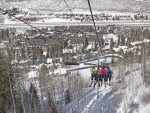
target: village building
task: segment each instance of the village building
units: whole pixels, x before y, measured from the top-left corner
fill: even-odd
[[[31,53],[33,57],[37,58],[35,59],[40,59],[44,56],[48,58],[55,58],[62,57],[62,44],[60,42],[53,39],[38,39],[32,38],[34,39],[29,39],[29,44],[28,49],[30,54]]]

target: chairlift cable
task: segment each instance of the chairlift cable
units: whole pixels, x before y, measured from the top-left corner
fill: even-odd
[[[41,31],[43,30],[38,29],[27,22],[26,22],[23,20],[10,13],[5,10],[1,8],[0,9],[0,10],[13,17],[18,20],[31,27],[32,28],[33,28],[38,31],[42,34],[46,34],[46,32]],[[53,30],[57,32],[63,32],[61,31]]]
[[[99,44],[99,47],[100,51],[98,49],[98,53],[97,57],[99,57],[99,52],[102,52],[101,49],[101,41],[99,40],[97,31],[96,26],[94,19],[94,18],[91,6],[90,1],[91,0],[87,0],[88,2],[89,7],[91,14],[92,19],[95,31]],[[97,58],[98,68],[99,66],[99,58]]]
[[[73,16],[75,17],[75,14],[74,16],[73,12],[69,6],[66,0],[63,0],[66,5]],[[79,22],[77,21],[76,23],[80,26],[81,26]],[[78,31],[80,31],[79,29]],[[68,49],[68,51],[69,51],[69,50]]]
[[[64,2],[68,8],[72,15],[74,15],[72,11],[67,2],[65,1],[67,0],[64,0]],[[79,25],[80,27],[80,24],[77,20],[77,22]],[[74,17],[75,17],[76,16],[74,16]]]
[[[0,10],[13,17],[18,20],[31,27],[37,30],[42,33],[44,33],[42,31],[31,25],[27,22],[26,22],[12,14],[11,14],[5,10],[1,8],[0,9]]]
[[[86,0],[88,1],[89,8],[90,10],[93,23],[95,32],[99,43],[99,47],[100,47],[100,43],[101,43],[98,37],[97,29],[96,28],[96,24],[95,23],[93,14],[90,2],[90,0]]]
[[[99,40],[97,31],[96,26],[94,19],[94,18],[91,6],[90,1],[91,0],[87,0],[88,2],[89,7],[91,14],[92,19],[95,31],[99,44],[99,47],[100,51],[98,49],[97,60],[97,66],[98,64],[97,69],[99,68],[99,52],[102,52],[101,51],[101,41]],[[99,87],[97,87],[97,97],[99,97]]]

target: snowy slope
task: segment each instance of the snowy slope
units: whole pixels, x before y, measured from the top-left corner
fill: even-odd
[[[106,89],[103,85],[99,90],[99,96],[97,99],[97,91],[98,90],[94,89],[89,88],[88,90],[87,88],[85,93],[82,93],[78,96],[80,97],[76,97],[72,98],[75,99],[70,103],[66,105],[61,101],[57,104],[59,105],[58,110],[62,113],[67,113],[68,111],[78,113],[101,113],[99,112],[108,113],[112,113],[107,111],[109,110],[110,111],[114,111],[118,110],[115,108],[119,105],[119,101],[115,101],[120,99],[119,98],[119,97],[117,93],[115,93],[115,90],[111,87],[107,86],[107,88]],[[112,102],[115,105],[111,107]]]
[[[147,0],[92,0],[91,3],[93,9],[98,10],[118,10],[123,11],[121,10],[128,11],[149,11],[149,1]],[[4,4],[9,7],[11,4],[11,6],[26,7],[36,9],[48,9],[58,11],[64,11],[68,10],[68,9],[65,4],[63,0],[4,0],[3,1],[1,4],[5,3]],[[66,0],[71,9],[75,10],[73,11],[80,10],[84,11],[88,10],[88,5],[87,0],[75,0],[77,1],[71,0]],[[23,1],[21,2],[17,2],[18,1]],[[16,1],[14,2],[12,1]],[[2,6],[4,6],[3,4]],[[8,3],[10,4],[7,4]]]
[[[112,67],[111,67],[113,71],[113,77],[112,81],[113,83],[111,87],[107,86],[105,89],[103,85],[103,87],[98,90],[100,90],[99,94],[99,98],[97,98],[97,90],[95,89],[87,95],[90,95],[90,97],[86,98],[85,97],[86,101],[83,97],[81,100],[83,99],[85,103],[75,103],[73,104],[78,104],[78,106],[82,105],[83,106],[79,109],[77,106],[76,111],[78,113],[150,113],[150,106],[149,102],[150,92],[150,88],[144,85],[143,83],[143,79],[141,75],[141,64],[139,63],[136,63],[132,64],[122,65],[118,67],[117,65]],[[88,69],[85,70],[80,72],[83,72],[82,75],[90,74]],[[121,83],[118,82],[119,79],[121,79]],[[88,75],[89,77],[91,76],[89,75]],[[81,111],[79,110],[82,109]]]
[[[120,90],[123,92],[123,98],[119,108],[117,111],[117,113],[150,113],[150,87],[145,85],[145,83],[143,81],[143,76],[141,74],[141,64],[134,64],[130,66],[129,66],[127,70],[131,68],[132,68],[133,72],[131,70],[130,72],[127,76],[126,74],[125,80],[125,84],[124,82],[125,89]]]

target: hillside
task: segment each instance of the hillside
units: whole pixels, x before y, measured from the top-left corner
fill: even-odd
[[[104,10],[126,11],[140,11],[149,12],[150,8],[149,9],[150,3],[148,0],[121,0],[123,1],[117,0],[92,0],[91,3],[92,6],[94,10]],[[46,0],[48,1],[42,0],[3,0],[1,3],[1,7],[12,7],[16,6],[26,8],[24,7],[31,8],[39,10],[37,9],[44,9],[54,11],[64,11],[68,10],[64,2],[64,0]],[[83,11],[88,10],[88,5],[87,0],[66,0],[69,5],[70,6],[72,10]]]

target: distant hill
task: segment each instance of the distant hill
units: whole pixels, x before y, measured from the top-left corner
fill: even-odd
[[[93,10],[105,10],[122,11],[138,11],[149,12],[150,10],[150,1],[148,0],[91,0],[91,3]],[[65,0],[4,0],[0,3],[4,5],[0,5],[4,7],[6,5],[8,7],[12,7],[16,6],[25,8],[26,7],[36,9],[45,9],[55,11],[67,11],[68,9],[65,4],[64,1]],[[81,10],[79,11],[89,10],[87,0],[66,0],[71,9],[75,11],[78,10],[76,11]]]

